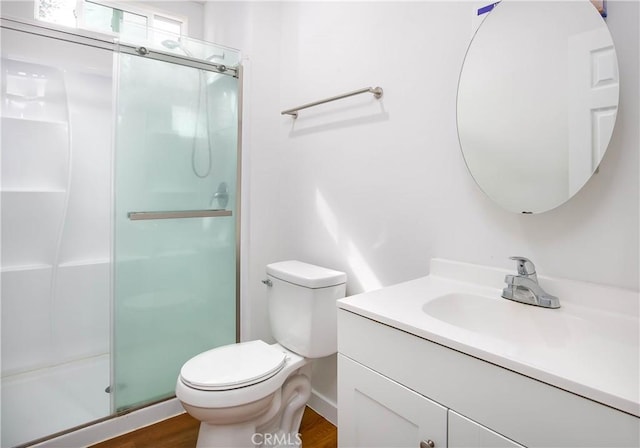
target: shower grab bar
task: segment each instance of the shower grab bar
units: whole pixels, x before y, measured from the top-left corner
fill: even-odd
[[[298,111],[304,109],[312,107],[330,102],[364,93],[372,93],[376,99],[382,98],[383,93],[383,89],[380,87],[369,87],[357,90],[325,99],[310,103],[294,108],[289,109],[281,112],[281,115],[291,115],[295,120],[298,116]]]
[[[223,209],[205,209],[203,210],[166,211],[146,212],[129,212],[127,215],[129,219],[133,221],[138,220],[174,219],[192,218],[215,217],[219,217],[232,216],[232,211]]]

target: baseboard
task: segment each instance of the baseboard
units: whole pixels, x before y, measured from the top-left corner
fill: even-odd
[[[89,446],[158,422],[181,414],[185,412],[177,397],[169,400],[137,410],[121,416],[112,418],[77,430],[43,442],[32,446],[46,448],[59,448]]]
[[[313,389],[307,405],[324,418],[337,427],[337,404],[320,393]]]

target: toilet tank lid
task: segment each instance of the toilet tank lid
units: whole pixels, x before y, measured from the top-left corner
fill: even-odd
[[[322,267],[294,260],[284,261],[269,264],[266,268],[267,274],[284,281],[308,288],[321,288],[335,286],[346,282],[346,275],[345,273]]]

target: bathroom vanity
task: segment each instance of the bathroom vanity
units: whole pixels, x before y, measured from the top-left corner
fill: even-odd
[[[548,309],[517,303],[501,298],[504,276],[513,272],[452,261],[433,259],[429,276],[338,301],[338,409],[339,443],[340,447],[517,447],[521,446],[588,447],[636,447],[640,445],[640,404],[639,301],[637,292],[585,283],[540,277],[540,282],[548,292],[560,297],[561,309]]]

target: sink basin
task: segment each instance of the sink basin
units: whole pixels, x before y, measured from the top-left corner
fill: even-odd
[[[501,298],[486,297],[478,295],[461,293],[450,293],[435,298],[424,304],[423,311],[433,317],[451,324],[473,331],[494,334],[500,337],[505,336],[510,337],[521,330],[522,318],[525,317],[526,324],[530,323],[529,315],[531,311],[525,308],[520,304]],[[543,319],[538,319],[539,321],[534,327],[539,325],[546,326]],[[544,316],[545,319],[549,318],[553,319],[552,311]]]
[[[422,310],[432,317],[465,330],[489,336],[518,345],[543,344],[547,346],[561,344],[572,335],[579,338],[588,336],[589,323],[585,320],[567,313],[560,309],[547,309],[519,303],[499,297],[487,297],[473,294],[459,293],[451,293],[434,298],[423,305]]]
[[[504,346],[509,345],[521,355],[544,354],[553,357],[555,351],[559,358],[556,362],[561,362],[569,348],[573,359],[581,354],[598,357],[603,362],[610,356],[612,346],[633,345],[637,339],[637,322],[619,315],[599,313],[569,304],[562,308],[556,309],[543,308],[524,304],[505,299],[499,296],[491,297],[466,293],[449,293],[432,298],[422,306],[423,312],[433,318],[456,327],[459,331],[472,332],[482,336],[492,338]],[[607,362],[616,362],[611,359]]]

